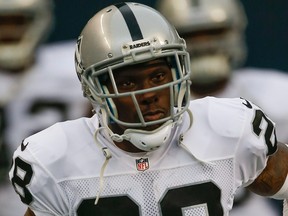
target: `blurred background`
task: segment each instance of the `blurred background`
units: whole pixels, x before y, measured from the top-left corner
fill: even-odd
[[[31,129],[35,132],[49,126],[55,122],[90,114],[90,107],[82,97],[81,88],[74,71],[74,50],[75,42],[85,24],[95,13],[104,7],[122,1],[108,0],[54,0],[54,20],[52,31],[46,33],[47,38],[44,42],[45,47],[40,50],[35,61],[31,61],[28,66],[18,69],[17,73],[0,69],[0,100],[0,132],[10,134],[13,139],[11,143],[18,146],[23,138],[27,136],[25,129]],[[276,69],[288,76],[288,65],[286,59],[288,55],[288,1],[281,0],[275,1],[241,0],[247,16],[248,24],[245,33],[248,50],[247,59],[242,67],[247,67],[271,69],[271,74]],[[6,155],[0,150],[0,216],[10,216],[23,215],[26,208],[20,201],[7,178],[11,159],[11,151]],[[257,98],[261,98],[261,102],[267,102],[276,109],[277,117],[286,122],[286,115],[278,110],[282,107],[286,111],[285,100],[288,96],[282,96],[281,92],[288,92],[284,86],[288,86],[288,78],[281,77],[274,82],[275,86],[271,85],[271,78],[262,77],[261,82],[261,90],[253,84],[254,80],[247,82],[246,76],[243,76],[246,89],[252,89],[250,93],[257,92]],[[278,216],[273,208],[264,201],[256,196],[251,202],[243,202],[247,208],[236,208],[231,215],[236,216],[243,215],[247,216],[260,215]],[[156,7],[157,0],[135,0],[136,2],[145,4],[152,7]],[[34,108],[31,104],[36,99],[41,101],[39,109],[39,103],[37,109],[28,110],[27,106]],[[279,88],[279,79],[286,83]],[[0,0],[0,3],[6,2],[8,6],[9,0]],[[255,74],[257,79],[261,76],[262,72]],[[23,0],[10,0],[10,2],[22,2]],[[59,93],[59,88],[67,90]],[[12,123],[5,124],[10,118]],[[269,113],[275,110],[269,107]],[[11,145],[12,152],[16,147]],[[26,126],[31,122],[31,128]],[[267,81],[263,85],[263,78]],[[43,83],[48,84],[45,89]],[[277,204],[271,203],[279,209]],[[1,163],[4,168],[1,172]],[[2,16],[2,23],[0,18],[0,23],[4,24]],[[2,27],[2,33],[5,37],[4,31]],[[287,131],[285,126],[282,131]],[[272,98],[278,101],[272,102]],[[5,82],[8,88],[4,87]],[[25,0],[27,2],[35,0]],[[271,92],[271,96],[266,92]],[[0,145],[2,140],[0,135]],[[243,197],[247,200],[244,193]]]
[[[288,65],[287,61],[288,51],[288,12],[288,1],[284,0],[271,1],[253,0],[241,0],[247,13],[248,25],[246,31],[246,41],[249,48],[246,64],[243,66],[248,66],[264,68],[271,68],[286,71],[288,71]],[[90,17],[97,11],[105,6],[122,1],[108,0],[103,1],[89,0],[67,0],[55,1],[55,6],[56,20],[53,31],[48,40],[47,43],[69,39],[76,39],[82,28]],[[144,3],[155,8],[156,0],[139,0],[138,3]]]

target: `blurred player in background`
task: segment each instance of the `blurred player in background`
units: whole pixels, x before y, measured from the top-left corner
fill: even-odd
[[[7,146],[5,134],[7,130],[7,125],[8,115],[6,107],[21,90],[22,86],[21,84],[28,72],[29,68],[33,65],[36,49],[38,46],[46,37],[51,28],[53,21],[51,10],[52,10],[52,4],[48,1],[22,1],[12,0],[10,1],[0,0],[0,83],[0,138],[1,153],[4,156]],[[6,167],[6,163],[3,159],[1,162],[1,168]]]
[[[273,70],[250,68],[240,68],[244,63],[246,56],[245,31],[247,20],[243,6],[238,0],[232,0],[158,0],[157,5],[157,9],[175,26],[179,33],[186,41],[191,60],[192,83],[191,88],[191,99],[201,98],[209,95],[219,97],[242,97],[250,100],[262,107],[267,113],[276,123],[278,129],[277,133],[278,139],[288,142],[288,106],[286,98],[288,98],[288,78],[287,74]],[[244,203],[251,196],[248,191],[242,190],[238,192],[237,201],[234,205],[234,211],[232,210],[231,215],[247,215],[245,208],[252,216],[254,211],[248,210],[250,205]],[[265,203],[268,201],[263,198],[258,197],[253,200],[259,203],[260,208],[250,207],[255,209],[258,214],[270,216],[282,215]]]
[[[19,215],[23,212],[19,198],[13,191],[9,184],[5,184],[8,179],[8,172],[10,160],[13,151],[20,145],[23,138],[29,135],[60,121],[77,118],[86,114],[88,104],[82,96],[80,84],[74,74],[73,59],[75,47],[75,41],[58,43],[39,47],[48,37],[53,25],[53,0],[0,0],[0,143],[0,165],[1,169],[0,202],[0,215],[11,216]],[[5,209],[10,211],[5,212]],[[7,160],[9,157],[9,164]]]

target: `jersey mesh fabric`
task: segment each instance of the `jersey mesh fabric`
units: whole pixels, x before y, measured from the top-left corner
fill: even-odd
[[[131,203],[136,203],[139,208],[137,215],[149,216],[162,215],[167,215],[167,205],[164,203],[168,203],[169,211],[169,215],[176,215],[172,212],[177,205],[183,206],[177,210],[185,216],[197,216],[220,215],[218,210],[213,212],[215,205],[208,210],[210,204],[217,203],[224,208],[221,215],[229,215],[228,212],[232,205],[232,198],[234,191],[233,159],[226,159],[224,160],[214,161],[213,164],[204,164],[194,163],[189,165],[162,170],[148,171],[130,174],[117,174],[104,177],[104,188],[98,204],[101,208],[101,199],[108,199],[119,196],[125,196],[130,197]],[[60,183],[60,187],[67,192],[71,215],[77,215],[82,216],[82,214],[76,214],[75,210],[83,204],[82,200],[90,199],[91,205],[86,205],[87,211],[98,215],[104,215],[99,212],[94,205],[94,200],[99,188],[99,178],[90,178],[88,179],[81,179],[67,180]],[[212,191],[206,190],[205,183],[213,184],[217,189],[221,188],[219,201]],[[126,212],[118,212],[118,215],[135,215],[129,213],[129,209],[126,209]],[[120,208],[120,206],[115,206],[112,201],[110,208]],[[204,201],[198,201],[199,196],[204,197]],[[190,193],[191,189],[195,190],[198,193]],[[192,203],[186,206],[187,200]],[[200,188],[201,184],[205,187]],[[183,190],[176,191],[183,188]],[[176,203],[176,206],[172,206]]]

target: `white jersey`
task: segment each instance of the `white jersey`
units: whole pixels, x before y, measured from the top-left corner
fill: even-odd
[[[244,99],[218,99],[209,97],[192,101],[190,107],[193,114],[193,125],[188,131],[188,114],[184,114],[183,123],[173,129],[173,135],[166,144],[154,152],[142,153],[127,153],[116,147],[105,135],[99,134],[98,139],[101,144],[110,149],[112,156],[104,171],[104,185],[100,188],[100,172],[105,159],[101,150],[95,142],[93,136],[98,126],[96,116],[58,123],[49,128],[26,139],[16,151],[13,158],[14,163],[9,174],[11,181],[24,203],[28,204],[37,216],[55,215],[59,216],[108,215],[134,215],[150,216],[160,215],[227,216],[233,204],[233,197],[237,188],[251,183],[265,167],[267,160],[267,155],[272,154],[276,149],[274,133],[274,125],[259,108]],[[184,134],[182,143],[187,147],[183,149],[178,145],[180,134]],[[100,190],[100,199],[98,204],[94,205],[95,199]]]
[[[29,70],[25,71],[23,76],[17,80],[16,84],[18,89],[14,90],[14,96],[5,108],[6,122],[7,127],[5,136],[11,155],[21,143],[24,138],[48,127],[57,122],[77,118],[84,116],[88,108],[88,100],[83,97],[80,83],[77,77],[74,66],[74,59],[75,41],[52,44],[43,46],[39,48],[37,58],[35,63]]]

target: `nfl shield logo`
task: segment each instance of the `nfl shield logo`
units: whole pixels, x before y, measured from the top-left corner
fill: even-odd
[[[138,171],[144,171],[148,169],[149,169],[149,163],[148,158],[139,158],[141,159],[136,159],[136,167]]]

